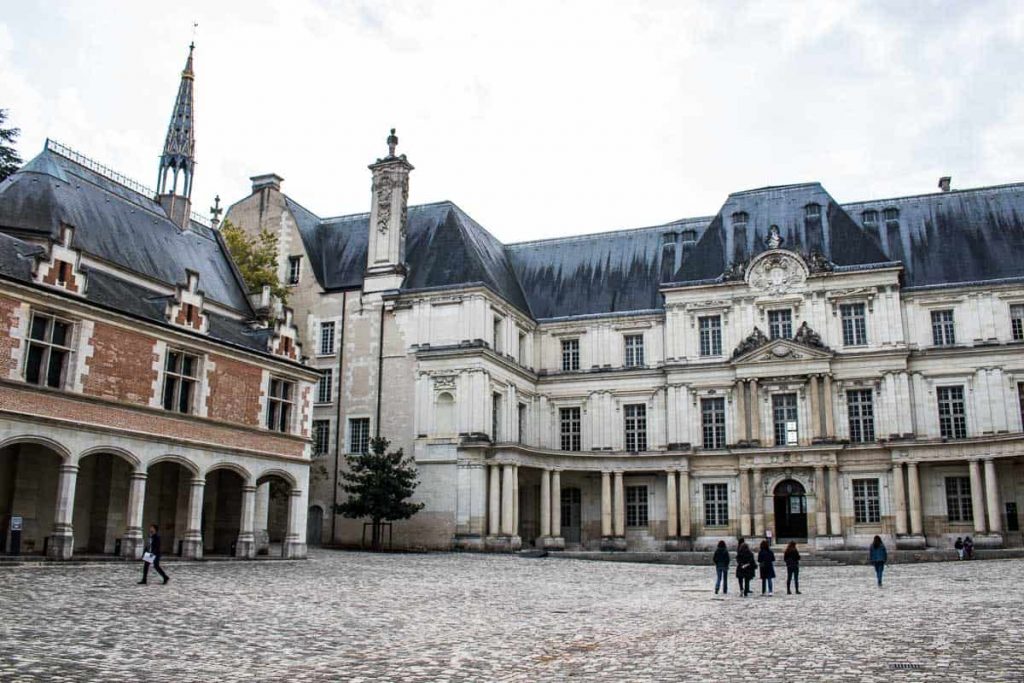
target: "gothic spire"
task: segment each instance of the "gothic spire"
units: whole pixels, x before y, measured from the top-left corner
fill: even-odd
[[[193,69],[194,41],[189,47],[189,52],[185,67],[182,72],[178,93],[168,128],[165,144],[160,159],[157,191],[159,195],[169,194],[173,195],[178,194],[179,173],[182,177],[181,196],[190,199],[195,162],[194,155],[195,151],[193,93],[194,74]]]

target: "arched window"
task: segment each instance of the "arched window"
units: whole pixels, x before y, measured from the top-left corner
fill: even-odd
[[[736,212],[732,214],[732,221],[733,225],[741,226],[746,224],[748,221],[748,213],[740,211],[742,212]]]
[[[821,210],[821,206],[816,203],[810,203],[805,206],[805,219],[815,219],[820,218]]]
[[[455,433],[455,403],[453,395],[448,392],[443,392],[438,394],[435,403],[435,433],[438,435],[449,435]]]

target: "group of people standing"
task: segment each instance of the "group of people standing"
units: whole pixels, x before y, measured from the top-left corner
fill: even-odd
[[[965,538],[958,537],[954,543],[954,547],[960,560],[969,560],[974,558],[974,542],[969,535]]]

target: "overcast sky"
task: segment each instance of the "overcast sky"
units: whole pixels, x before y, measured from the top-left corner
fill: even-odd
[[[205,212],[216,192],[229,203],[248,195],[250,175],[276,171],[289,195],[322,217],[370,210],[369,162],[385,154],[388,128],[397,127],[402,151],[414,165],[410,202],[454,201],[505,242],[657,224],[685,216],[714,215],[731,191],[818,179],[839,202],[936,191],[938,176],[952,174],[954,188],[1024,180],[1024,55],[1024,2],[551,2],[338,2],[241,0],[236,2],[4,2],[0,20],[0,106],[23,132],[18,149],[28,161],[50,136],[152,187],[160,151],[195,21],[197,164],[194,207]]]

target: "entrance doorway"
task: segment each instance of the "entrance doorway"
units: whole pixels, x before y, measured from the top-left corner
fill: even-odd
[[[307,519],[307,546],[312,547],[318,547],[322,545],[322,536],[324,511],[320,506],[314,505],[309,508]]]
[[[805,488],[797,481],[789,479],[781,482],[776,486],[774,493],[774,504],[776,532],[776,540],[781,541],[801,541],[806,542],[808,533],[807,528],[807,510]]]
[[[581,490],[577,488],[563,488],[561,492],[561,513],[562,533],[566,544],[581,544]]]

